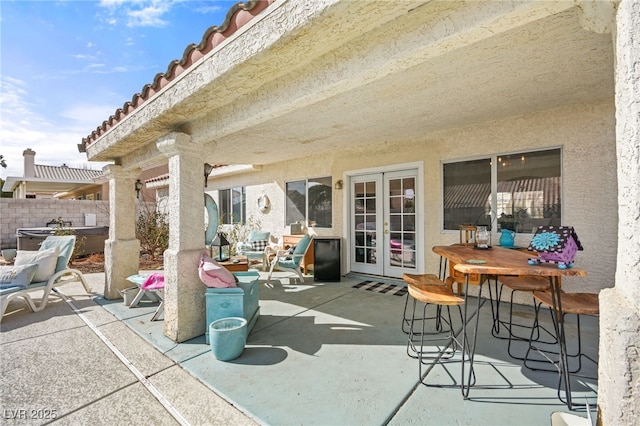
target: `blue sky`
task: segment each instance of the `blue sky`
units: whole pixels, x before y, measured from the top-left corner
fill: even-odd
[[[104,164],[87,162],[86,154],[78,153],[77,144],[147,84],[151,83],[157,73],[166,71],[171,60],[180,59],[186,47],[191,43],[199,44],[208,27],[222,24],[227,12],[236,1],[158,0],[44,1],[0,0],[0,154],[4,155],[8,167],[0,170],[0,177],[23,176],[23,152],[27,147],[36,151],[35,164],[63,165],[101,169]]]

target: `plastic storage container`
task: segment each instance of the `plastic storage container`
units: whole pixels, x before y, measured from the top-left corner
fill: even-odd
[[[229,361],[238,358],[244,350],[247,336],[247,320],[240,317],[230,317],[217,320],[209,324],[209,336],[211,349],[215,358],[221,361]]]
[[[259,316],[259,287],[258,282],[259,274],[255,271],[250,271],[246,272],[236,272],[232,273],[238,278],[238,287],[226,288],[207,288],[205,293],[206,311],[206,326],[205,331],[206,343],[210,344],[209,333],[209,326],[213,321],[224,318],[233,317],[241,317],[246,319],[248,323],[247,331],[250,332]]]

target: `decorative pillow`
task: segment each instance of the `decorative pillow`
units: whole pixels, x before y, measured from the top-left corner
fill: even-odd
[[[294,254],[295,250],[297,246],[295,244],[294,246],[288,247],[286,250],[287,254],[291,255]],[[293,258],[292,256],[289,256],[285,257],[285,260],[292,260]]]
[[[164,275],[157,273],[153,273],[147,277],[141,286],[142,290],[155,290],[164,289],[164,285],[165,281]]]
[[[36,251],[28,251],[18,250],[14,263],[16,266],[30,264],[37,264],[38,266],[36,273],[32,280],[34,282],[38,282],[47,281],[55,272],[59,252],[57,247],[54,248]]]
[[[17,286],[26,289],[31,282],[38,268],[38,264],[28,264],[26,265],[0,266],[0,289],[4,289]]]
[[[268,245],[268,241],[266,240],[257,240],[251,242],[253,252],[254,251],[264,251],[265,249]]]
[[[221,266],[214,260],[208,256],[203,252],[201,255],[198,270],[199,277],[204,284],[208,287],[221,288],[236,287],[237,285],[235,276],[225,268]]]

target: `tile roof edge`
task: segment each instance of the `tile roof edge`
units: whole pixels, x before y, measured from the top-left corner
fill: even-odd
[[[111,128],[161,90],[171,81],[186,71],[209,52],[277,0],[250,0],[246,2],[239,2],[230,7],[223,22],[220,26],[211,26],[205,31],[201,41],[198,45],[193,43],[187,46],[181,59],[170,61],[166,73],[158,73],[150,84],[144,85],[140,92],[133,95],[132,100],[126,102],[112,115],[87,136],[78,145],[79,152],[86,152],[86,147],[99,139]]]

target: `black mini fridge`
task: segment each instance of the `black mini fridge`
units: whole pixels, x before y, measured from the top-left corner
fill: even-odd
[[[314,281],[330,281],[339,282],[341,278],[341,252],[340,237],[314,237]]]

